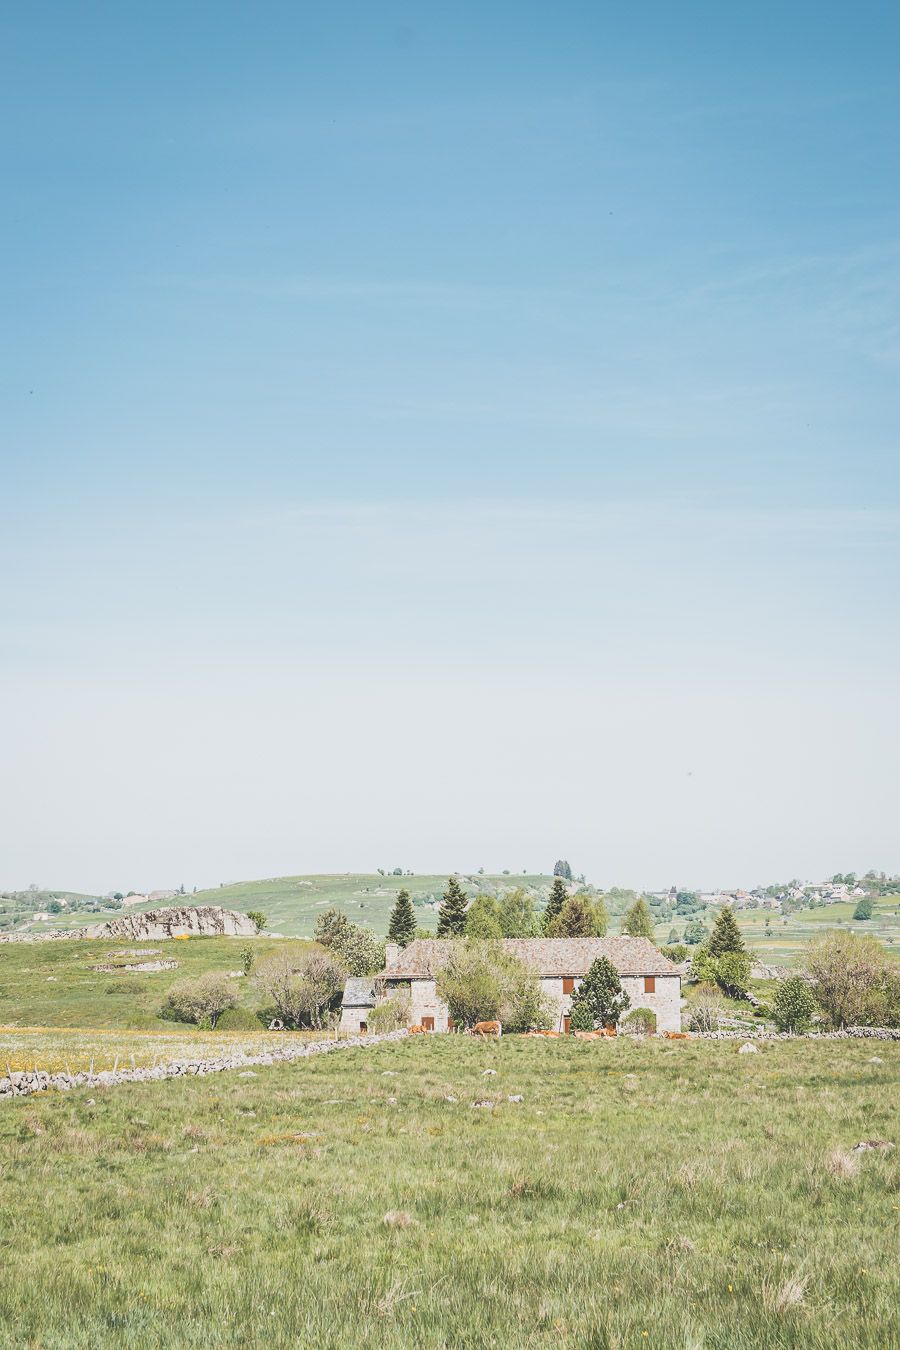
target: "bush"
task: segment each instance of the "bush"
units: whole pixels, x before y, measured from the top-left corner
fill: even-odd
[[[780,982],[775,994],[773,1009],[773,1014],[776,1025],[781,1032],[801,1033],[809,1028],[816,1008],[816,1002],[809,984],[802,977],[794,975]]]
[[[267,918],[266,914],[260,911],[247,911],[247,916],[254,924],[257,934],[261,932],[266,927]]]
[[[675,964],[681,964],[688,959],[690,952],[689,947],[685,944],[676,942],[669,945],[665,946],[660,949],[663,955]]]
[[[656,1034],[657,1022],[656,1014],[652,1010],[645,1008],[633,1008],[621,1021],[621,1030],[632,1034],[651,1035]]]
[[[320,916],[316,923],[314,933],[316,941],[326,948],[351,976],[360,977],[374,973],[384,967],[384,943],[379,941],[370,929],[352,923],[341,913],[333,907]]]
[[[344,971],[327,953],[314,951],[295,954],[285,950],[272,956],[258,966],[255,979],[258,986],[272,1002],[281,1020],[291,1027],[308,1026],[321,1028],[330,1006],[335,1003],[344,985]]]
[[[729,951],[716,956],[712,952],[709,945],[705,943],[697,947],[691,960],[691,973],[693,978],[703,983],[718,985],[729,997],[740,999],[745,997],[749,986],[751,964],[751,958],[745,953]]]
[[[719,1031],[721,1024],[721,1020],[725,1007],[721,994],[715,985],[706,984],[699,987],[697,1000],[691,1010],[690,1029],[702,1032]]]
[[[370,1011],[366,1020],[369,1031],[375,1033],[390,1032],[409,1025],[411,1017],[411,998],[408,991],[398,991],[374,1006]]]
[[[260,1031],[263,1027],[263,1023],[258,1013],[254,1012],[250,1009],[236,1006],[225,1010],[218,1019],[216,1026],[216,1030],[241,1031]]]
[[[900,971],[875,938],[832,930],[813,942],[808,950],[806,967],[813,981],[814,993],[819,1006],[831,1026],[866,1025],[894,1026],[900,1023]]]
[[[454,941],[448,961],[437,976],[437,993],[447,1003],[451,1016],[457,1022],[469,1027],[478,1021],[499,1020],[512,1031],[548,1024],[549,1012],[536,975],[498,942],[483,940]]]
[[[168,1020],[189,1022],[214,1028],[222,1014],[237,1002],[237,994],[227,976],[213,972],[208,972],[195,979],[182,979],[172,985],[160,1010],[160,1016]]]
[[[747,954],[730,951],[716,957],[716,980],[720,988],[730,997],[740,999],[745,998],[749,987],[752,960]]]

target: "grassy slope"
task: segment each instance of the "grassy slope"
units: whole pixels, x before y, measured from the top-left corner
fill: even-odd
[[[415,899],[427,902],[416,907],[419,926],[436,929],[437,914],[427,901],[440,896],[448,878],[443,875],[382,878],[376,874],[342,874],[274,878],[238,883],[184,897],[184,903],[218,905],[243,912],[256,908],[266,913],[270,929],[289,936],[311,937],[318,914],[333,904],[354,922],[370,927],[382,938],[386,935],[389,916],[397,891],[404,885]],[[737,918],[747,943],[762,961],[789,965],[824,927],[846,927],[855,932],[871,934],[900,952],[900,897],[892,896],[875,899],[873,920],[855,923],[851,917],[856,904],[840,904],[800,912],[783,921],[781,917],[762,910],[739,910]],[[33,925],[35,929],[80,926],[120,915],[57,916],[50,924]],[[553,879],[545,875],[483,877],[492,883],[548,886]],[[687,920],[677,918],[657,926],[655,939],[664,944],[673,925],[681,936]],[[620,930],[621,916],[614,916],[609,927],[612,935]],[[708,915],[704,920],[709,927],[713,919]],[[767,934],[766,917],[772,920]],[[2,951],[0,947],[0,969],[2,973]]]
[[[476,1042],[468,1037],[443,1037],[348,1052],[242,1079],[235,1075],[25,1100],[0,1109],[0,1261],[0,1345],[54,1347],[314,1347],[318,1350],[460,1346],[703,1347],[712,1350],[900,1344],[900,1271],[896,1259],[900,1151],[861,1155],[855,1176],[834,1175],[827,1160],[861,1138],[896,1136],[900,1045],[878,1045],[883,1065],[871,1065],[871,1043],[775,1043],[739,1059],[734,1045],[699,1043]],[[409,1215],[405,1228],[383,1222],[391,1210]],[[471,1109],[486,1094],[500,1103],[495,1111]]]
[[[157,1017],[166,991],[175,980],[212,970],[226,972],[240,969],[240,949],[250,943],[258,960],[285,946],[276,939],[192,938],[186,941],[174,940],[132,944],[117,942],[85,940],[0,944],[0,1027],[21,1026],[108,1028],[154,1028],[172,1030],[172,1024]],[[111,963],[112,954],[136,950],[158,953],[138,960],[174,959],[179,963],[176,970],[151,973],[118,971],[111,973],[96,971],[95,966]],[[255,991],[245,979],[236,981],[243,1007],[254,1005]],[[6,1042],[0,1032],[0,1052]]]
[[[345,873],[271,878],[235,883],[163,903],[168,904],[215,905],[244,912],[253,909],[265,911],[270,929],[289,936],[311,937],[316,919],[323,909],[333,905],[347,914],[351,921],[369,926],[381,937],[386,936],[389,915],[398,891],[405,886],[415,902],[419,899],[427,904],[415,906],[420,926],[436,929],[437,913],[427,902],[439,898],[447,883],[447,874],[400,877]],[[121,910],[114,915],[57,915],[50,923],[34,925],[36,931],[53,927],[75,927],[104,921],[106,917],[121,917]],[[512,876],[485,876],[481,880],[510,885],[549,886],[553,877],[520,874]],[[143,905],[127,912],[136,912],[156,906]]]

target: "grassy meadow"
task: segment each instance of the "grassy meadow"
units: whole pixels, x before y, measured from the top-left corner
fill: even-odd
[[[477,1041],[447,1035],[358,1049],[257,1073],[57,1094],[5,1103],[0,1111],[0,1345],[58,1350],[104,1347],[315,1347],[319,1350],[573,1346],[751,1350],[762,1348],[900,1345],[900,1275],[896,1244],[900,1214],[900,1151],[848,1153],[860,1139],[897,1139],[900,1044],[779,1042],[742,1057],[733,1043]]]
[[[197,976],[208,971],[227,973],[241,970],[241,949],[250,945],[257,961],[286,947],[278,939],[190,938],[129,943],[76,939],[37,943],[15,943],[0,945],[0,1062],[7,1042],[3,1028],[31,1027],[119,1029],[172,1032],[174,1024],[159,1018],[159,1009],[171,984],[180,978]],[[235,979],[241,1008],[256,1008],[259,997],[250,979]],[[124,970],[127,961],[177,961],[176,969],[153,972]],[[292,950],[311,946],[308,942],[289,943]],[[97,969],[112,965],[112,970]]]

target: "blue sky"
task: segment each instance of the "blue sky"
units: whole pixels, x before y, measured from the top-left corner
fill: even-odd
[[[35,5],[4,14],[0,80],[2,359],[0,670],[6,749],[0,784],[0,883],[137,887],[316,869],[547,866],[562,852],[599,882],[723,884],[873,865],[897,870],[897,617],[900,574],[900,163],[900,11],[888,3],[751,4],[151,5]]]

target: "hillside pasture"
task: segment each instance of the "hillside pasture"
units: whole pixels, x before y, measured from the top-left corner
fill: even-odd
[[[741,1057],[733,1043],[535,1041],[512,1037],[489,1043],[446,1035],[364,1048],[257,1073],[88,1090],[14,1101],[0,1108],[0,1260],[0,1345],[76,1350],[128,1346],[406,1350],[410,1347],[704,1347],[709,1350],[891,1346],[900,1343],[900,1277],[895,1248],[900,1206],[900,1149],[851,1152],[860,1139],[897,1140],[900,1045],[859,1042],[777,1042]]]
[[[261,938],[191,938],[186,940],[172,939],[131,943],[78,939],[0,944],[0,1027],[36,1027],[171,1030],[174,1025],[158,1016],[168,988],[177,980],[213,971],[227,974],[241,970],[241,949],[251,947],[256,962],[286,945],[278,940]],[[234,978],[240,1006],[251,1011],[259,1006],[259,996],[250,979]],[[145,961],[175,961],[177,968],[151,972],[125,970],[125,964]],[[291,942],[290,950],[308,950],[313,943]],[[5,1040],[0,1030],[0,1058]]]

